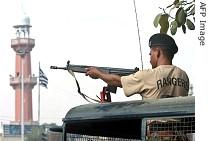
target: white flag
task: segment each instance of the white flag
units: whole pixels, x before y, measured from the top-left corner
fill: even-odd
[[[41,69],[40,67],[39,72],[39,81],[40,83],[39,84],[44,87],[47,88],[48,82],[48,78],[47,77]]]

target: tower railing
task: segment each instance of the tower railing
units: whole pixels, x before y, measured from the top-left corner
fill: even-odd
[[[36,85],[37,83],[37,77],[30,76],[28,77],[24,77],[24,81],[23,79],[24,83],[24,85],[30,84],[31,87],[32,85],[32,87]],[[17,77],[11,77],[10,80],[10,86],[12,86],[14,88],[20,85],[21,83],[21,77],[19,76]]]

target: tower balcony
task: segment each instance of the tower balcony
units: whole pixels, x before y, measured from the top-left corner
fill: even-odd
[[[25,52],[25,53],[29,53],[35,45],[35,39],[27,38],[15,38],[17,39],[12,39],[11,42],[11,46],[14,50],[16,53]]]
[[[37,77],[32,77],[28,76],[30,77],[25,77],[23,78],[24,86],[30,86],[32,89],[37,83]],[[21,77],[11,77],[10,80],[10,86],[14,87],[12,88],[14,89],[21,86]]]

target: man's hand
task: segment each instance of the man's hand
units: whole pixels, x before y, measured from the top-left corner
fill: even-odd
[[[101,71],[94,67],[88,67],[90,68],[86,68],[86,76],[90,76],[91,78],[96,79],[100,78],[100,74],[103,73]]]
[[[89,76],[94,79],[98,79],[99,78],[108,84],[113,86],[122,87],[121,80],[121,76],[114,74],[110,74],[98,69],[94,67],[90,67],[85,70],[87,70],[86,72],[86,76]]]

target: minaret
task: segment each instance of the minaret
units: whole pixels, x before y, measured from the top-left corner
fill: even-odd
[[[22,118],[21,119],[21,115],[25,115],[23,117],[24,124],[25,123],[29,123],[29,124],[33,122],[33,118],[32,97],[32,91],[33,87],[37,84],[37,78],[31,75],[31,59],[30,52],[35,45],[35,40],[31,38],[30,37],[30,29],[31,27],[30,22],[30,18],[25,16],[20,25],[17,25],[13,26],[15,29],[16,33],[16,37],[15,39],[11,39],[11,48],[13,48],[16,53],[15,66],[15,76],[10,78],[10,85],[12,86],[15,91],[15,120],[14,122],[20,123]],[[23,114],[21,112],[21,108],[23,109],[24,113]],[[21,106],[21,101],[23,99],[23,103]],[[22,99],[21,95],[24,95]]]

